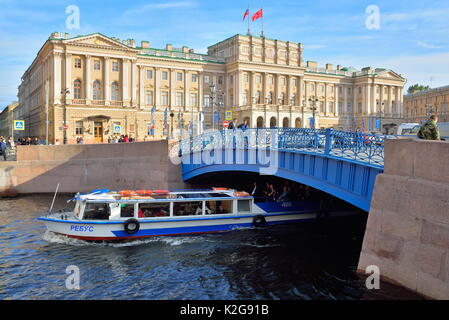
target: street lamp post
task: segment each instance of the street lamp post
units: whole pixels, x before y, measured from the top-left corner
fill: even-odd
[[[213,82],[209,87],[211,95],[212,113],[212,127],[214,131],[215,129],[215,100],[216,90],[216,86]]]
[[[382,109],[384,108],[385,104],[384,102],[380,103],[381,102],[377,101],[378,116],[379,120],[379,129],[381,133],[382,131],[382,116],[384,115],[384,111]]]
[[[315,98],[309,98],[309,100],[308,101],[312,103],[312,109],[311,107],[312,112],[313,124],[313,129],[317,128],[316,127],[316,120],[315,116],[317,108],[316,110],[316,104],[319,100]]]
[[[67,132],[66,128],[67,124],[67,94],[70,94],[70,92],[68,88],[64,88],[66,89],[61,90],[61,95],[64,95],[64,111],[63,115],[64,119],[63,136],[63,144],[67,144]]]

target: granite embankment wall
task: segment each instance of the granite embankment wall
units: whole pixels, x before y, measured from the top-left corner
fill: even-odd
[[[449,299],[449,142],[433,142],[411,139],[405,140],[388,140],[385,145],[385,167],[384,174],[378,175],[372,200],[362,251],[359,262],[358,269],[362,272],[370,265],[379,266],[381,277],[406,287],[426,297],[437,299]]]
[[[150,142],[88,145],[34,146],[17,146],[17,161],[13,162],[0,161],[0,192],[15,190],[19,193],[53,193],[60,182],[60,192],[86,192],[100,188],[107,188],[112,190],[135,189],[181,189],[187,187],[182,180],[181,165],[174,165],[170,160],[168,153],[169,146],[168,141],[154,141]]]

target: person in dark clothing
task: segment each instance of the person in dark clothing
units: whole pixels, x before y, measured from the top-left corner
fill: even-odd
[[[0,140],[0,153],[3,157],[5,161],[7,160],[6,156],[6,152],[7,146],[3,138],[1,139]]]

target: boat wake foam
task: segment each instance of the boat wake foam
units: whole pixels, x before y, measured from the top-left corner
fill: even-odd
[[[58,234],[52,232],[47,230],[42,238],[49,243],[62,244],[76,246],[102,246],[121,247],[136,246],[157,243],[161,242],[170,246],[179,246],[184,244],[197,242],[199,241],[197,236],[188,237],[186,236],[181,237],[179,236],[175,236],[171,237],[169,236],[153,237],[145,239],[139,239],[123,242],[115,242],[101,241],[92,242],[68,237],[64,235]]]

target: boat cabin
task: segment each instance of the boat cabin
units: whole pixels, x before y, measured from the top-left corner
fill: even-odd
[[[79,220],[115,220],[119,221],[131,218],[140,219],[145,219],[172,218],[190,216],[221,215],[248,214],[252,212],[253,198],[247,194],[239,192],[235,192],[235,190],[224,191],[207,190],[209,191],[192,191],[174,192],[146,195],[128,194],[124,195],[119,193],[111,192],[99,194],[78,195],[73,199],[76,203],[74,213]]]

